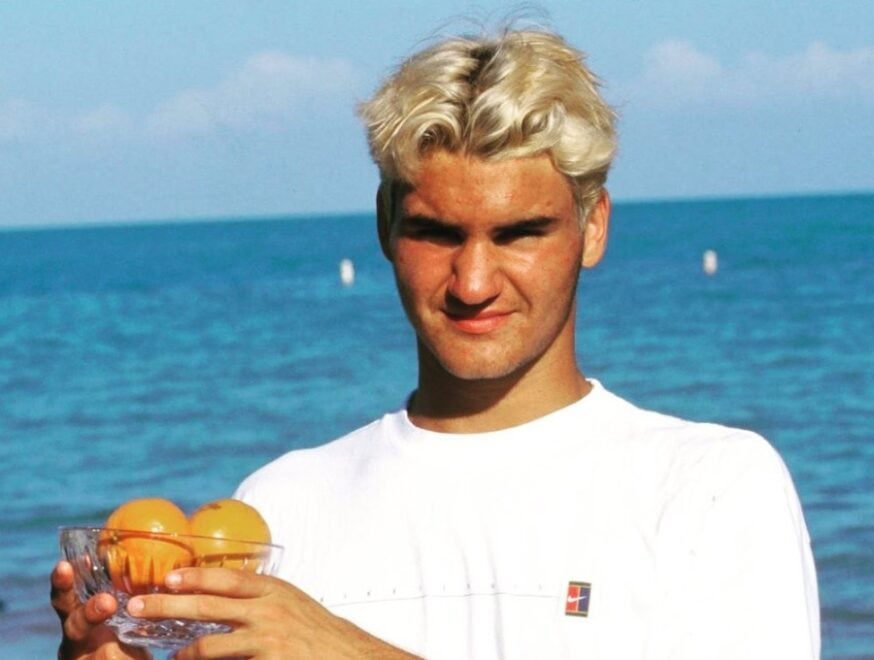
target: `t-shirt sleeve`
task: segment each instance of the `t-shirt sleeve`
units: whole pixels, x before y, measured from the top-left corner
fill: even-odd
[[[820,642],[818,593],[810,540],[792,480],[781,458],[765,440],[752,434],[740,434],[726,439],[716,450],[698,459],[686,486],[678,493],[662,516],[658,557],[661,595],[665,605],[656,617],[651,658],[693,659],[702,658],[790,658],[803,660],[819,658]]]

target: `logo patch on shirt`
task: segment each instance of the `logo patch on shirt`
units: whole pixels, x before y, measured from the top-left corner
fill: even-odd
[[[588,615],[591,597],[591,584],[584,582],[577,582],[571,581],[568,586],[565,611],[566,615],[570,615],[587,617]]]

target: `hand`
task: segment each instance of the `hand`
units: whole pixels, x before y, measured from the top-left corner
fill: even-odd
[[[235,629],[230,633],[203,636],[176,654],[176,660],[237,657],[282,660],[301,657],[320,657],[343,658],[347,657],[410,658],[414,657],[379,640],[346,620],[334,615],[299,589],[281,580],[240,570],[219,568],[189,568],[175,571],[168,575],[166,585],[176,593],[139,596],[129,600],[128,610],[133,616],[151,618],[180,618],[227,623]]]
[[[104,623],[117,610],[117,603],[114,597],[107,593],[96,594],[85,603],[80,602],[73,589],[73,568],[67,561],[61,561],[55,567],[51,576],[51,602],[61,621],[63,638],[57,655],[60,659],[77,660],[143,660],[152,657],[143,649],[129,646],[121,643]]]

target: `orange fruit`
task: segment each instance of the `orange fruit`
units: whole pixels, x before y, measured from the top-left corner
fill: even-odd
[[[259,570],[266,555],[266,548],[258,544],[271,543],[271,536],[268,526],[257,510],[242,501],[231,499],[222,499],[202,505],[189,518],[189,532],[197,538],[192,539],[196,566],[218,566],[243,569],[255,572]]]
[[[188,534],[188,522],[184,512],[171,501],[160,498],[142,498],[128,501],[117,508],[108,518],[99,539],[98,550],[108,569],[113,584],[117,589],[133,594],[152,592],[163,586],[165,575],[173,569],[191,565],[193,557],[190,545],[181,539],[174,538],[174,534]]]

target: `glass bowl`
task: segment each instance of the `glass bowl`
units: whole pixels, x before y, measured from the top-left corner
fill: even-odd
[[[123,642],[133,645],[167,649],[178,649],[207,634],[230,632],[231,628],[227,624],[179,619],[143,619],[130,616],[125,609],[128,601],[133,595],[168,592],[163,583],[166,573],[173,569],[190,566],[238,568],[258,574],[274,575],[280,563],[283,549],[278,545],[195,536],[89,527],[60,527],[59,540],[63,557],[72,564],[74,571],[74,589],[82,602],[102,591],[112,594],[119,603],[118,611],[106,622]]]

